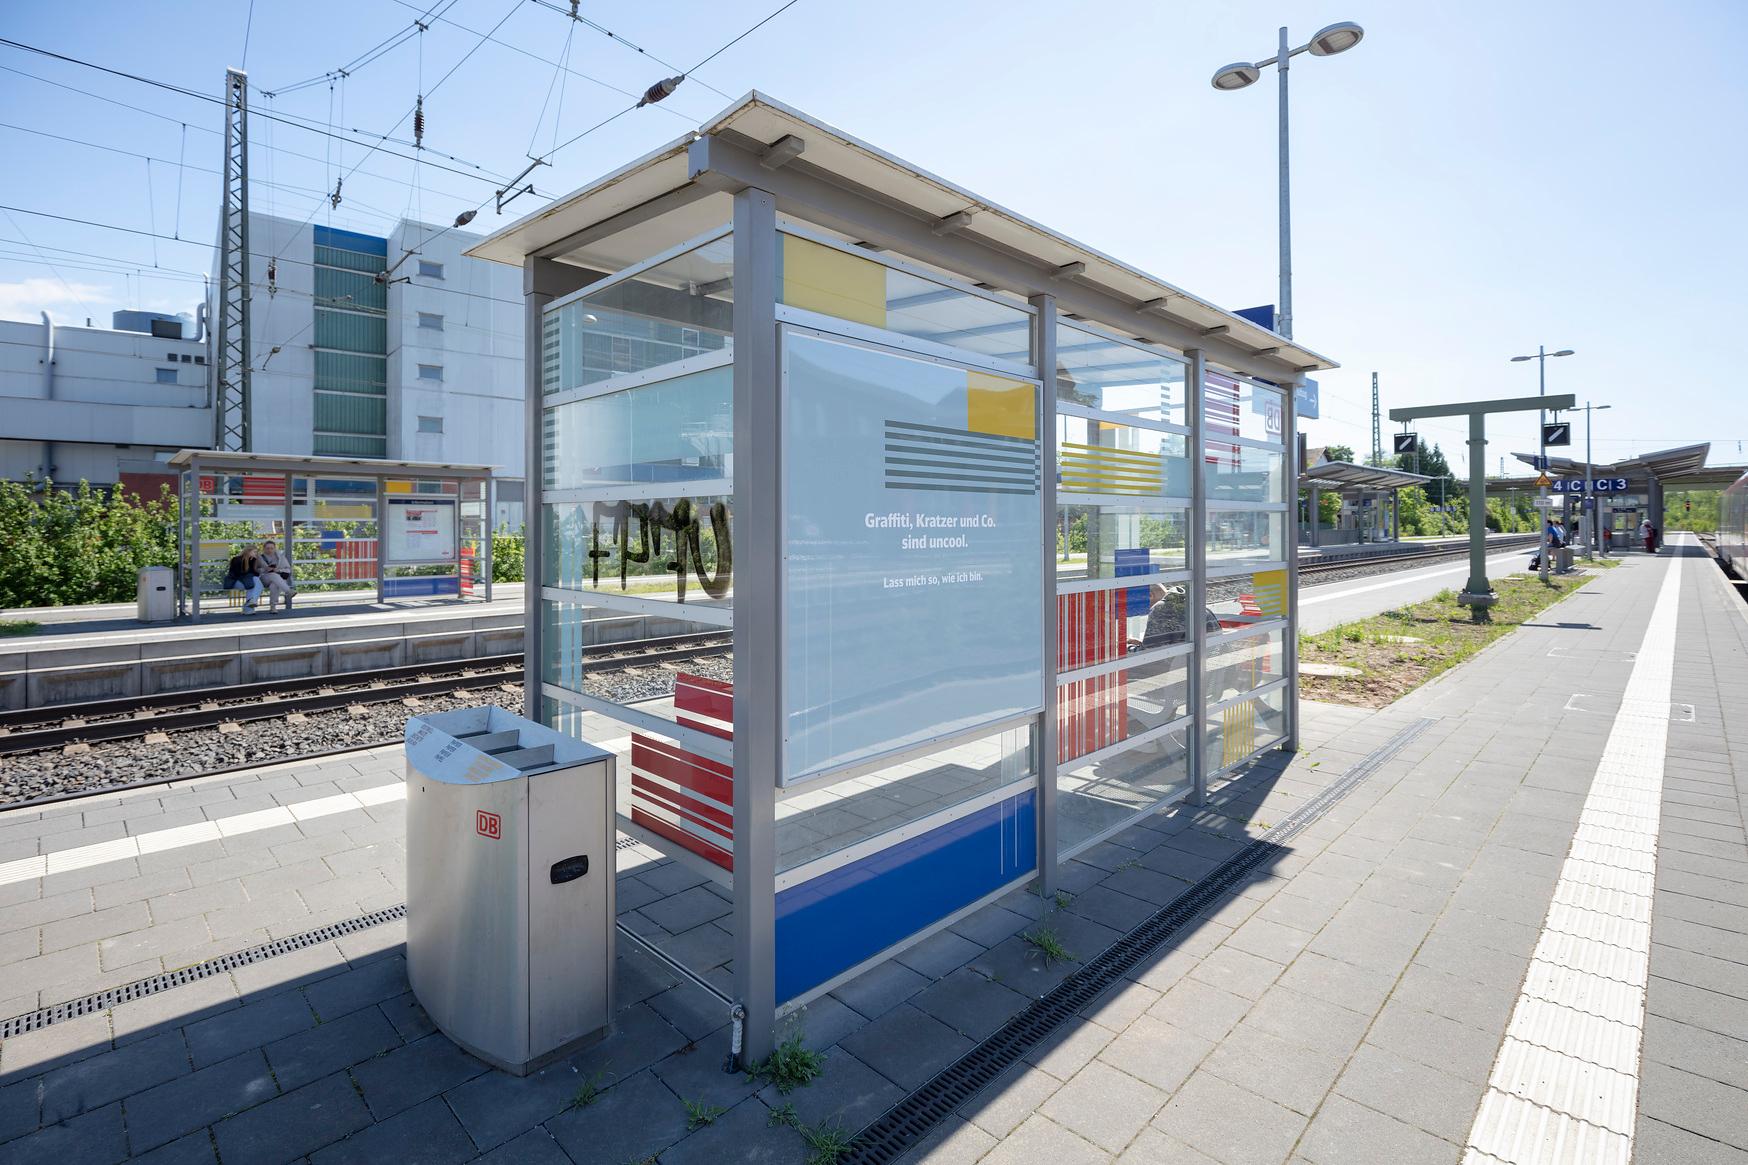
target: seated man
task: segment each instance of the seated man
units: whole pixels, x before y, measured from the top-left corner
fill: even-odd
[[[283,596],[286,612],[290,611],[296,591],[291,585],[291,562],[289,554],[281,554],[272,540],[263,542],[259,557],[261,579],[269,595],[270,611],[277,610],[279,597]]]
[[[241,552],[230,559],[222,585],[224,590],[243,590],[245,598],[243,608],[246,613],[255,613],[261,591],[262,583],[259,574],[259,561],[254,547],[246,546]]]

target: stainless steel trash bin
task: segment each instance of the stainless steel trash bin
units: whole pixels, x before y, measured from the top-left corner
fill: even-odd
[[[439,1029],[472,1054],[515,1075],[525,1074],[606,1033],[612,1016],[615,849],[613,755],[493,706],[414,717],[406,726],[407,838],[407,962],[412,990]]]
[[[139,569],[137,577],[137,620],[144,622],[170,621],[175,615],[174,577],[172,568],[164,566],[149,566]]]

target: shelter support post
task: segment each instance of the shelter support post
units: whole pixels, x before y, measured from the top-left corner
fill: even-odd
[[[1659,544],[1665,535],[1665,508],[1664,489],[1661,480],[1648,474],[1647,493],[1647,518],[1657,534]]]
[[[1478,607],[1492,604],[1493,596],[1486,574],[1485,437],[1485,413],[1475,412],[1470,415],[1470,433],[1468,444],[1470,480],[1469,484],[1470,538],[1470,576],[1460,601]]]
[[[1320,522],[1320,489],[1313,484],[1310,488],[1310,511],[1309,515],[1310,527],[1310,535],[1309,544],[1314,549],[1319,546]]]
[[[482,502],[483,510],[481,522],[482,535],[478,569],[483,570],[484,598],[489,603],[493,598],[493,537],[495,529],[495,479],[487,478],[482,484]]]
[[[782,658],[779,651],[782,605],[784,526],[780,511],[783,441],[775,314],[777,247],[775,196],[750,186],[734,194],[733,417],[735,461],[732,527],[736,541],[733,628],[735,671],[733,758],[733,811],[734,993],[745,1014],[740,1064],[744,1068],[771,1054],[775,1032],[775,817],[776,789],[783,762]]]
[[[1189,518],[1187,561],[1190,567],[1186,613],[1192,650],[1188,660],[1187,700],[1190,714],[1189,774],[1191,785],[1188,802],[1196,807],[1205,804],[1208,785],[1205,752],[1206,727],[1204,662],[1206,655],[1207,564],[1206,543],[1207,522],[1205,416],[1206,351],[1199,349],[1188,349],[1184,354],[1188,362],[1186,378],[1189,436],[1191,503]]]
[[[390,522],[387,509],[387,482],[380,476],[375,483],[377,540],[375,558],[376,592],[376,604],[381,605],[386,604],[386,549]]]
[[[1299,576],[1298,540],[1296,536],[1286,540],[1287,583],[1285,597],[1285,612],[1287,624],[1282,636],[1283,650],[1283,670],[1286,680],[1286,689],[1283,700],[1285,737],[1282,747],[1287,751],[1296,752],[1299,748],[1299,655],[1298,646],[1299,602],[1298,598]],[[1297,439],[1297,399],[1296,386],[1288,386],[1284,394],[1284,456],[1287,462],[1285,481],[1297,482],[1303,467],[1298,464],[1300,443]]]
[[[1042,384],[1039,401],[1040,451],[1042,462],[1040,505],[1044,535],[1041,545],[1042,626],[1040,648],[1044,662],[1042,704],[1044,710],[1038,727],[1037,820],[1037,865],[1042,896],[1051,898],[1058,889],[1059,822],[1058,817],[1058,744],[1056,675],[1058,667],[1057,642],[1056,552],[1057,430],[1054,414],[1056,351],[1056,317],[1055,296],[1042,294],[1031,297],[1030,302],[1035,309],[1032,349]]]

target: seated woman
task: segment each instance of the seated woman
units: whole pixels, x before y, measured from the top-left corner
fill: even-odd
[[[231,558],[223,581],[223,590],[243,590],[245,597],[243,611],[251,614],[255,612],[262,589],[258,559],[255,549],[250,545]]]

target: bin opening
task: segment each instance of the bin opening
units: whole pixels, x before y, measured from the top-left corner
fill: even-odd
[[[556,757],[553,745],[549,743],[536,744],[524,742],[522,733],[515,729],[500,731],[491,731],[457,734],[454,739],[467,743],[478,751],[513,768],[522,775],[530,775],[556,767],[561,763]]]

